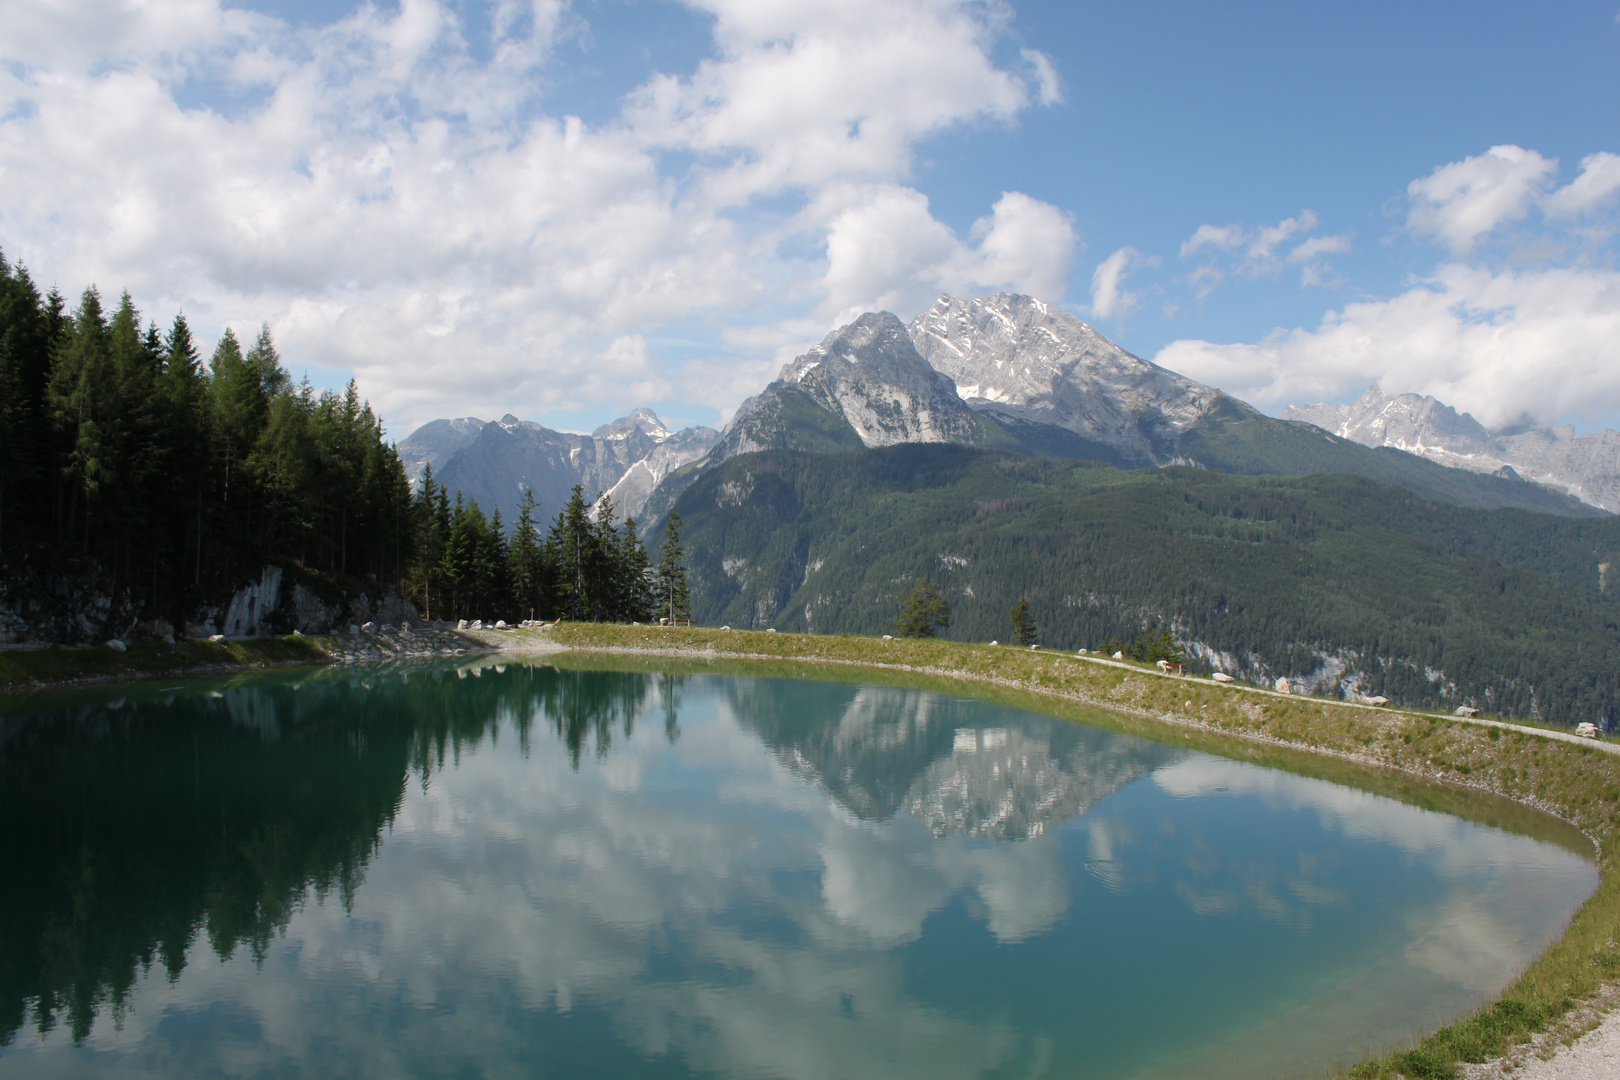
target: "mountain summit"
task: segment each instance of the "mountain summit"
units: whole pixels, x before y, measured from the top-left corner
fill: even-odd
[[[1432,397],[1408,393],[1388,398],[1376,384],[1349,406],[1327,403],[1286,407],[1283,418],[1308,422],[1365,446],[1397,448],[1444,465],[1505,477],[1515,476],[1564,491],[1587,504],[1620,513],[1620,432],[1609,430],[1578,436],[1573,427],[1487,429],[1468,413],[1461,413]]]
[[[1220,392],[1131,354],[1070,313],[1028,296],[1003,293],[988,298],[960,299],[944,296],[909,325],[909,334],[918,351],[934,368],[953,379],[959,395],[973,408],[1029,422],[1054,425],[1112,449],[1124,459],[1142,464],[1167,461],[1175,456],[1181,435],[1215,409]]]

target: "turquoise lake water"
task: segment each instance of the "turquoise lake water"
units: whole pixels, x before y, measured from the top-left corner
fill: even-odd
[[[1592,860],[1571,849],[1335,784],[946,693],[782,678],[558,670],[540,661],[309,671],[54,693],[0,704],[0,1077],[464,1077],[1011,1078],[1309,1077],[1440,1025],[1498,991],[1558,935],[1598,881]]]

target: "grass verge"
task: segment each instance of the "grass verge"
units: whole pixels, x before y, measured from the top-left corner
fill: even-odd
[[[160,643],[131,643],[123,653],[103,645],[73,648],[8,649],[0,652],[0,691],[28,690],[74,682],[107,681],[223,670],[328,662],[330,658],[315,638],[286,637],[228,641],[185,641],[171,645]]]
[[[1487,793],[1554,815],[1577,828],[1596,848],[1599,888],[1576,913],[1565,933],[1492,1003],[1423,1039],[1418,1045],[1357,1064],[1343,1075],[1357,1080],[1452,1080],[1460,1064],[1496,1058],[1562,1019],[1620,973],[1620,757],[1595,747],[1545,738],[1534,728],[1487,727],[1444,716],[1370,709],[1325,699],[1262,694],[1197,678],[1167,678],[1155,672],[1101,664],[1058,653],[947,642],[567,623],[536,637],[579,649],[624,653],[661,653],[703,663],[729,656],[767,662],[876,666],[918,677],[966,680],[1036,697],[1021,707],[1097,723],[1091,709],[1148,722],[1141,734],[1167,739],[1161,724],[1172,724],[1217,753],[1253,760],[1274,753],[1293,760],[1275,762],[1294,771],[1320,772],[1292,758],[1324,755],[1424,779],[1426,791],[1406,791],[1404,801],[1435,801],[1433,783]],[[1348,782],[1360,787],[1400,780],[1372,781],[1364,776]]]

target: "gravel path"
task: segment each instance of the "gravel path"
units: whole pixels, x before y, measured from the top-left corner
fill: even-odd
[[[1533,1042],[1498,1060],[1479,1065],[1466,1065],[1461,1068],[1465,1080],[1620,1080],[1620,1011],[1612,1008],[1620,994],[1620,987],[1605,987],[1598,1005],[1612,1009],[1601,1020],[1597,1009],[1588,1007],[1569,1019],[1575,1026],[1599,1020],[1595,1027],[1568,1045],[1553,1045],[1549,1050],[1553,1035],[1538,1035]]]

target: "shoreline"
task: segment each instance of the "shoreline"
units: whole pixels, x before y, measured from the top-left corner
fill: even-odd
[[[1576,913],[1564,934],[1490,1002],[1401,1052],[1381,1054],[1336,1074],[1356,1080],[1444,1077],[1485,1080],[1620,1076],[1620,788],[1620,744],[1494,720],[1410,712],[1175,675],[1099,657],[949,642],[570,623],[538,630],[436,630],[130,646],[128,655],[104,647],[0,651],[0,695],[53,687],[304,665],[363,665],[399,659],[511,654],[593,653],[703,662],[783,663],[878,671],[974,683],[1223,739],[1403,774],[1420,782],[1500,797],[1563,821],[1590,842],[1599,877],[1598,888]],[[63,665],[62,656],[95,661]],[[18,665],[18,655],[45,659]]]

